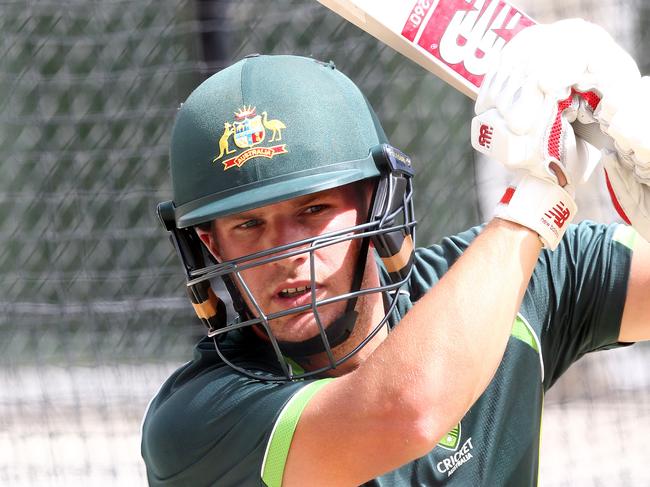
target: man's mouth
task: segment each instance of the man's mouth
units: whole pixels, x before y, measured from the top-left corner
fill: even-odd
[[[311,292],[311,286],[302,286],[295,288],[286,288],[281,290],[278,295],[283,298],[290,298],[303,295]]]

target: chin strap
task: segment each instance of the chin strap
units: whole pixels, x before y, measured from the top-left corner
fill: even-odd
[[[358,299],[358,295],[353,298],[349,299],[344,313],[339,317],[329,326],[324,331],[330,348],[333,348],[347,340],[351,334],[357,322],[358,314],[355,308]],[[294,359],[302,358],[325,352],[326,350],[326,345],[320,334],[301,342],[295,342],[277,341],[282,353]],[[354,277],[350,292],[356,292],[360,290],[365,270],[370,240],[367,236],[362,242],[356,263]]]

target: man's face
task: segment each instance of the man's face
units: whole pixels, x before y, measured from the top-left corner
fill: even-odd
[[[371,191],[368,185],[353,184],[305,196],[247,211],[238,214],[216,219],[211,232],[197,231],[202,240],[221,262],[326,233],[351,227],[366,220]],[[309,252],[243,271],[242,276],[263,312],[268,314],[311,303],[311,287]],[[346,293],[350,290],[360,244],[360,240],[349,240],[314,251],[315,265],[316,298],[320,300]],[[319,334],[313,312],[307,311],[299,314],[292,314],[269,322],[273,332],[279,341],[303,341]],[[341,301],[318,308],[322,324],[326,327],[344,312],[347,301]],[[365,268],[373,280],[378,280],[376,270],[369,264]],[[255,313],[255,309],[246,293],[242,293],[249,307]]]

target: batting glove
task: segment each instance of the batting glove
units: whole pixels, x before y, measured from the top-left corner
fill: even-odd
[[[643,77],[627,86],[625,90],[620,90],[609,95],[605,94],[595,113],[604,132],[611,136],[614,142],[614,148],[602,150],[602,160],[606,173],[609,192],[615,207],[623,220],[632,225],[646,240],[650,242],[650,125],[647,119],[647,115],[650,109],[650,77]]]
[[[598,161],[588,159],[588,153],[582,141],[576,139],[570,124],[576,120],[586,124],[599,123],[603,131],[613,137],[619,132],[615,159],[607,149],[603,151],[603,164],[616,168],[608,171],[610,183],[618,207],[639,228],[648,228],[650,197],[647,193],[647,165],[639,164],[641,159],[648,161],[650,157],[639,155],[643,150],[638,142],[632,149],[630,139],[639,139],[639,135],[628,128],[619,129],[614,116],[623,105],[621,93],[629,93],[628,88],[640,75],[635,62],[602,28],[579,19],[570,19],[547,25],[532,26],[523,31],[504,48],[498,63],[485,79],[475,106],[477,116],[472,123],[472,143],[475,149],[492,157],[511,169],[552,184],[555,179],[549,168],[553,163],[557,164],[568,182],[564,189],[572,196],[576,186],[586,181]],[[527,207],[531,227],[537,231],[548,248],[558,244],[562,232],[553,231],[560,237],[554,241],[541,233],[540,226],[549,227],[547,211],[541,216]],[[555,197],[567,211],[561,213],[558,206],[553,214],[573,214],[575,205],[559,192]],[[625,114],[625,120],[641,121],[640,115],[635,119]],[[558,191],[548,184],[549,192]],[[620,137],[621,130],[629,135]],[[638,179],[641,172],[645,180]],[[498,208],[497,215],[505,210]],[[562,223],[562,217],[554,220]]]
[[[562,65],[567,62],[548,55],[545,49],[546,39],[556,35],[554,26],[533,26],[523,31],[504,48],[498,64],[486,75],[475,106],[476,116],[472,121],[471,143],[475,149],[491,157],[519,175],[519,181],[507,190],[496,210],[497,217],[517,222],[537,232],[545,247],[555,250],[577,209],[573,198],[574,187],[587,179],[597,161],[589,162],[587,146],[577,139],[570,124],[578,117],[582,97],[573,90]],[[561,179],[566,181],[565,187],[559,187],[557,172],[561,172]],[[530,59],[537,59],[541,63],[535,63]]]

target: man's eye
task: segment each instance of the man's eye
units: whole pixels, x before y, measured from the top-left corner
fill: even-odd
[[[246,229],[251,228],[257,226],[261,223],[259,220],[255,219],[251,219],[239,225],[237,225],[237,228],[242,229]]]
[[[309,214],[318,213],[324,210],[327,207],[324,205],[313,205],[309,207],[303,212]]]

